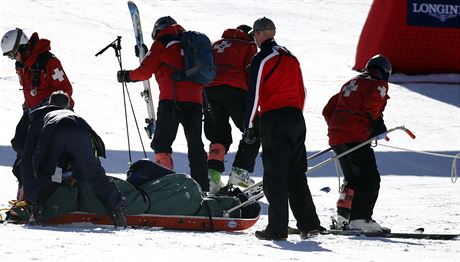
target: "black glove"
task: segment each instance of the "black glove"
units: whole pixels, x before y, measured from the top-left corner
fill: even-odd
[[[243,134],[243,140],[244,140],[246,144],[250,145],[255,143],[257,140],[257,135],[253,128],[246,129],[245,127]]]
[[[130,78],[129,74],[130,74],[131,71],[129,70],[121,70],[117,72],[117,78],[118,82],[133,82]]]
[[[387,129],[384,123],[383,117],[380,117],[372,122],[371,131],[371,133],[370,138],[375,137],[381,134],[386,132],[387,130]]]
[[[139,57],[140,49],[139,51],[139,46],[137,45],[135,45],[135,53],[136,57]],[[146,45],[144,44],[142,44],[142,48],[144,51],[144,55],[146,55],[148,51],[148,49]]]

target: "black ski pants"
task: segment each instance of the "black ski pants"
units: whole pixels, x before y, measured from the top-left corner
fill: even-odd
[[[29,114],[28,110],[23,110],[23,114],[16,127],[15,132],[14,138],[11,140],[11,144],[16,153],[17,153],[12,172],[16,177],[18,181],[19,187],[21,187],[23,183],[23,179],[22,177],[21,170],[22,158],[24,150],[26,138],[27,136],[30,119],[29,118]]]
[[[338,159],[345,178],[344,187],[351,188],[354,192],[351,209],[350,220],[357,219],[372,219],[373,210],[378,197],[380,186],[380,176],[378,171],[374,152],[370,144],[364,146]],[[356,146],[361,143],[350,143],[348,144],[336,145],[332,146],[334,152],[338,155]],[[339,213],[344,211],[338,210]]]
[[[37,203],[43,206],[45,201],[56,185],[50,179],[55,172],[56,168],[64,159],[70,162],[73,177],[79,181],[88,181],[92,186],[93,191],[97,197],[105,206],[109,212],[119,207],[121,200],[121,194],[113,182],[109,180],[100,161],[95,155],[91,137],[88,131],[79,127],[75,123],[61,123],[55,128],[47,146],[44,157],[39,166],[39,171],[37,175],[38,188]]]
[[[211,108],[211,112],[205,112],[204,130],[206,138],[212,143],[218,143],[223,145],[227,152],[232,142],[232,132],[229,120],[231,118],[236,127],[243,133],[243,128],[246,106],[246,96],[247,92],[239,88],[225,85],[206,88],[207,98]],[[244,169],[253,173],[256,158],[258,154],[260,146],[260,141],[257,135],[258,140],[250,145],[246,143],[241,139],[234,159],[233,166]],[[210,160],[207,166],[221,172],[225,171],[224,163],[220,161]],[[253,130],[258,134],[259,132],[259,126],[257,122]]]
[[[188,102],[175,102],[171,100],[163,100],[159,102],[156,126],[154,137],[151,143],[151,146],[155,153],[172,153],[172,145],[176,137],[179,125],[180,123],[183,127],[188,147],[188,157],[191,177],[200,185],[203,191],[209,191],[209,182],[207,170],[207,155],[204,149],[204,145],[202,139],[202,105],[198,103]]]
[[[268,228],[276,234],[287,235],[288,221],[288,208],[289,204],[297,223],[298,230],[307,232],[313,229],[318,229],[320,224],[308,185],[305,173],[307,170],[306,149],[304,144],[306,136],[306,129],[305,122],[301,109],[287,107],[266,112],[262,115],[260,129],[261,133],[262,151],[262,158],[264,170],[263,185],[263,189],[269,204],[268,213]]]

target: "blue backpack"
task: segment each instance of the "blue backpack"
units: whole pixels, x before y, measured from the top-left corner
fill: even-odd
[[[211,43],[208,37],[202,33],[194,31],[186,31],[181,35],[180,39],[184,53],[184,72],[174,75],[174,80],[180,81],[189,80],[198,84],[205,85],[214,80],[216,73]]]

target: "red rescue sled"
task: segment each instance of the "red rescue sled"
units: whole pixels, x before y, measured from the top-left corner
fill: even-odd
[[[157,227],[171,229],[203,231],[240,231],[249,228],[255,224],[259,217],[251,218],[236,218],[220,217],[190,216],[168,215],[142,214],[137,215],[128,215],[128,225],[134,227]],[[71,212],[59,217],[53,218],[43,223],[54,225],[59,224],[82,223],[90,223],[100,225],[112,225],[112,221],[107,215],[81,212]]]

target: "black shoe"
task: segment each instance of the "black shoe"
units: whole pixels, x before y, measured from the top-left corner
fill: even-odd
[[[286,234],[275,233],[271,231],[271,230],[267,228],[267,229],[255,232],[255,236],[259,239],[264,240],[274,240],[276,241],[287,240],[288,236],[286,232]]]
[[[127,217],[126,212],[126,201],[125,197],[121,197],[119,201],[116,205],[110,212],[110,216],[115,227],[116,228],[126,228],[128,225]]]
[[[300,236],[301,240],[303,240],[316,236],[322,232],[326,231],[327,230],[323,227],[321,226],[317,227],[319,228],[313,229],[302,231],[300,231]]]
[[[114,228],[126,228],[128,225],[128,223],[125,211],[123,209],[120,209],[112,211],[110,215],[114,226],[116,227]]]

